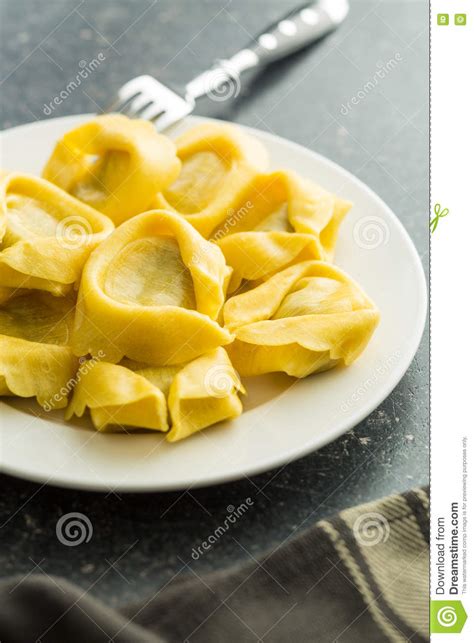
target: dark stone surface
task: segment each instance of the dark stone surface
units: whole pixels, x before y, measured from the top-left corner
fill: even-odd
[[[428,482],[428,345],[426,336],[412,366],[392,394],[368,419],[334,443],[282,469],[223,486],[184,493],[102,495],[49,488],[4,476],[0,476],[0,574],[39,572],[62,575],[115,605],[149,595],[178,573],[185,573],[187,562],[196,573],[229,565],[281,544],[296,531],[341,508]],[[338,162],[374,189],[399,215],[427,266],[428,240],[426,220],[428,208],[428,8],[425,2],[352,1],[352,11],[344,26],[320,44],[275,67],[243,89],[237,102],[216,103],[208,100],[200,103],[198,113],[217,116],[273,132],[309,147]],[[43,109],[80,69],[79,64],[103,52],[107,60],[51,116],[93,111],[106,103],[111,91],[134,75],[151,72],[167,83],[184,83],[218,56],[227,56],[245,44],[249,37],[296,4],[293,0],[211,0],[206,2],[190,0],[106,0],[78,1],[1,0],[1,125],[5,128],[43,118]],[[90,542],[75,548],[63,546],[55,536],[56,521],[62,514],[75,511],[88,515],[95,529]],[[199,561],[191,558],[192,550],[224,520],[229,505],[238,505],[248,496],[255,504]],[[398,53],[402,60],[344,116],[340,107],[350,101],[379,68]]]

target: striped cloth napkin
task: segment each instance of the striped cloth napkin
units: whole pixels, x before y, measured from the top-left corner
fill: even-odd
[[[0,582],[0,642],[5,643],[22,643],[37,641],[44,643],[110,643],[218,643],[225,641],[243,643],[259,641],[285,643],[289,641],[319,643],[421,642],[429,639],[429,498],[425,489],[417,489],[343,511],[332,519],[321,521],[303,533],[278,546],[260,559],[241,566],[205,575],[174,580],[145,602],[115,612],[63,579],[32,575],[20,583],[17,577]]]

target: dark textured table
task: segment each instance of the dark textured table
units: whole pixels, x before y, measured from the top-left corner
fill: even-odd
[[[184,493],[128,494],[96,494],[45,487],[4,476],[0,476],[0,575],[40,573],[62,575],[115,605],[149,595],[177,574],[220,568],[279,545],[296,532],[338,509],[428,482],[428,341],[425,337],[412,365],[398,387],[370,417],[331,445],[283,468],[234,483]],[[336,161],[369,185],[388,203],[403,222],[427,266],[428,158],[428,5],[423,1],[351,1],[351,14],[341,28],[323,42],[268,71],[264,77],[251,80],[235,102],[202,101],[197,113],[223,118],[272,132],[307,146]],[[44,118],[50,103],[86,63],[102,54],[105,60],[49,117],[94,111],[108,102],[109,92],[136,74],[151,73],[167,83],[182,84],[217,58],[230,55],[263,27],[297,4],[292,0],[158,0],[51,0],[0,0],[1,122],[3,128]],[[56,539],[56,522],[67,512],[81,512],[88,516],[94,529],[90,543],[67,548]],[[223,522],[229,505],[237,506],[251,496],[253,505],[205,555],[194,561],[191,552]],[[372,89],[366,84],[391,59],[397,63]]]

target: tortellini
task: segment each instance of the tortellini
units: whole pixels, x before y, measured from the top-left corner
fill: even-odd
[[[186,362],[208,351],[232,342],[232,335],[217,322],[224,300],[224,293],[230,271],[218,246],[204,240],[194,228],[182,218],[169,212],[156,210],[141,214],[120,226],[91,256],[84,269],[78,298],[73,343],[74,352],[79,356],[89,353],[95,355],[102,349],[106,361],[117,363],[124,357],[152,364],[162,365]]]
[[[226,419],[232,419],[242,414],[242,404],[237,393],[246,392],[223,347],[212,352],[202,356],[187,365],[177,373],[171,384],[168,398],[172,427],[167,439],[172,442],[180,440],[201,429]]]
[[[332,260],[334,253],[338,230],[343,218],[351,207],[350,203],[339,198],[311,182],[300,178],[295,173],[279,171],[271,174],[256,176],[236,207],[212,232],[210,239],[216,242],[222,250],[228,263],[234,270],[229,291],[234,291],[243,280],[254,282],[263,280],[289,266],[309,259]]]
[[[224,320],[226,325],[235,335],[237,339],[227,349],[234,366],[241,375],[248,376],[277,371],[282,371],[294,377],[304,377],[314,372],[326,370],[339,364],[349,365],[358,357],[367,344],[379,321],[379,313],[373,303],[355,282],[339,269],[325,262],[309,261],[288,268],[272,277],[254,289],[229,299],[224,308]]]
[[[235,127],[226,125],[207,124],[194,127],[187,131],[176,140],[178,155],[182,163],[181,172],[176,181],[158,195],[155,203],[156,207],[174,211],[186,218],[206,239],[218,224],[227,217],[230,210],[234,209],[256,174],[265,170],[268,163],[268,155],[260,142],[244,133]]]
[[[0,395],[36,398],[46,411],[66,407],[66,420],[88,413],[97,431],[152,430],[170,442],[180,441],[211,425],[238,417],[243,411],[240,395],[246,392],[239,378],[281,371],[298,378],[340,365],[350,365],[365,348],[377,326],[380,315],[373,302],[349,276],[332,264],[340,225],[352,204],[290,171],[268,171],[268,155],[260,142],[233,126],[210,123],[189,129],[174,142],[156,132],[152,124],[115,114],[101,116],[67,133],[57,144],[39,179],[25,174],[0,172]]]
[[[25,174],[5,173],[0,179],[0,288],[5,294],[5,289],[30,288],[48,291],[56,295],[64,295],[80,277],[83,266],[90,253],[115,228],[109,219],[45,180]]]
[[[66,414],[68,419],[75,415],[82,416],[86,408],[90,408],[91,418],[97,430],[116,430],[125,426],[167,431],[166,440],[173,442],[183,439],[200,430],[223,420],[235,418],[242,413],[242,405],[237,392],[245,392],[224,348],[218,348],[184,365],[168,366],[147,366],[126,360],[120,365],[97,362],[84,362],[82,369],[83,373],[78,373],[77,382],[71,402]],[[167,402],[168,400],[169,424],[167,419]]]
[[[117,225],[129,218],[146,210],[151,204],[156,194],[172,183],[179,174],[180,166],[174,143],[165,136],[158,134],[152,123],[141,120],[131,120],[121,114],[102,115],[69,132],[58,142],[43,171],[43,177],[111,218]]]
[[[14,395],[22,397],[35,397],[40,405],[47,410],[65,407],[74,383],[74,378],[78,365],[78,360],[67,345],[71,334],[74,314],[74,300],[70,297],[55,297],[48,293],[37,291],[15,297],[0,306],[0,395]]]
[[[168,431],[167,409],[166,398],[162,391],[143,376],[134,372],[123,366],[92,360],[83,363],[76,376],[77,381],[71,402],[66,412],[66,419],[70,419],[74,415],[82,417],[88,407],[94,425],[99,431],[110,430],[118,426],[136,427],[164,431]]]

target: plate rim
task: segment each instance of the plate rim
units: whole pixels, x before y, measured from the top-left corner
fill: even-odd
[[[178,126],[187,121],[192,123],[213,122],[233,125],[264,140],[274,141],[292,149],[297,153],[314,157],[344,178],[354,183],[376,202],[378,206],[386,211],[390,219],[404,239],[414,267],[414,276],[421,298],[417,320],[411,336],[411,348],[393,369],[391,379],[385,382],[380,393],[358,407],[351,415],[349,421],[338,420],[331,426],[331,430],[318,434],[317,446],[309,440],[281,454],[250,465],[242,465],[238,471],[214,475],[210,472],[206,480],[195,481],[182,478],[180,482],[164,482],[159,479],[143,482],[124,482],[113,490],[126,493],[146,493],[178,491],[191,488],[203,488],[227,483],[263,473],[292,462],[320,449],[343,435],[366,418],[383,403],[400,382],[410,366],[419,348],[427,320],[428,293],[427,280],[421,259],[411,238],[404,226],[393,211],[376,192],[356,176],[329,158],[302,145],[278,135],[245,125],[226,120],[195,115],[190,115],[166,131],[171,135]],[[0,472],[14,477],[44,485],[63,488],[96,492],[109,493],[111,486],[96,480],[92,481],[85,479],[78,481],[53,473],[47,480],[40,474],[15,467],[0,460]],[[46,123],[54,122],[59,124],[93,118],[96,114],[74,114],[50,119],[45,119],[19,125],[0,131],[0,152],[3,137],[11,133],[38,127]]]

